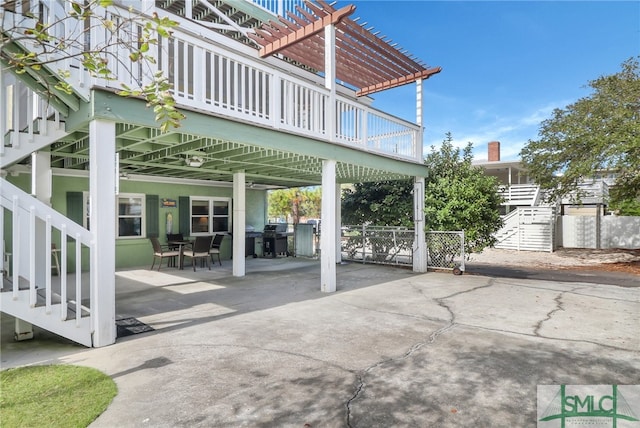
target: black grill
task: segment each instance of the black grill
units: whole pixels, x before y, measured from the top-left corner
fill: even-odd
[[[292,234],[288,232],[288,224],[284,223],[278,223],[276,224],[269,224],[265,225],[262,235],[263,239],[263,252],[265,256],[270,253],[271,257],[276,257],[276,255],[281,254],[288,256],[289,255],[288,246],[288,236]]]

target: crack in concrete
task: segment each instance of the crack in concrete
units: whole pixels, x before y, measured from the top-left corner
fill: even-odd
[[[540,337],[539,333],[542,327],[542,324],[550,320],[556,312],[564,311],[562,300],[563,296],[564,296],[565,292],[560,292],[554,299],[556,306],[550,311],[546,314],[546,318],[539,321],[535,326],[533,332],[534,336]]]
[[[383,314],[394,315],[399,317],[430,321],[439,322],[443,321],[443,319],[434,317],[419,315],[410,314],[391,311],[386,311],[368,307],[367,306],[359,305],[353,303],[338,299],[341,304],[355,308],[372,312]]]
[[[539,334],[543,324],[551,319],[555,313],[565,310],[562,300],[565,294],[573,294],[577,291],[586,287],[582,286],[578,286],[568,290],[562,291],[553,299],[556,303],[555,308],[550,311],[546,314],[546,318],[539,321],[534,327],[533,335],[537,337],[546,337]]]
[[[455,325],[462,327],[494,332],[511,334],[515,336],[520,336],[544,339],[558,341],[580,343],[584,343],[603,347],[618,351],[638,353],[638,351],[634,349],[620,347],[583,339],[576,339],[538,335],[503,329],[487,327],[464,323],[458,323]]]
[[[436,339],[447,331],[453,328],[456,324],[456,319],[454,311],[444,302],[447,299],[463,294],[469,293],[479,289],[491,287],[495,283],[495,278],[490,278],[487,284],[460,291],[440,298],[432,298],[439,306],[445,308],[448,312],[450,316],[445,325],[437,330],[433,331],[425,341],[419,342],[411,346],[402,356],[390,358],[380,361],[364,369],[361,375],[356,375],[358,381],[358,385],[353,395],[345,404],[347,412],[346,419],[347,428],[354,428],[351,424],[351,418],[352,404],[360,395],[365,388],[365,375],[378,367],[389,362],[406,359],[424,346],[434,343]],[[420,293],[426,299],[431,299],[426,296],[421,288],[415,287],[412,283],[412,288]]]

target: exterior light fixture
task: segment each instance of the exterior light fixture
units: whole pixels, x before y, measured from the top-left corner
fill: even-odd
[[[204,164],[204,159],[201,157],[197,156],[193,156],[191,157],[186,157],[185,160],[186,165],[190,166],[191,167],[200,167]]]

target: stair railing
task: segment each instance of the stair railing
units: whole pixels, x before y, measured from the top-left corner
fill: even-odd
[[[30,307],[35,307],[37,303],[38,291],[44,288],[46,312],[51,314],[53,297],[51,264],[52,252],[52,232],[59,233],[61,244],[59,250],[60,270],[60,320],[66,320],[69,308],[74,312],[78,326],[83,312],[90,313],[90,308],[82,306],[82,260],[89,260],[89,269],[91,270],[91,255],[94,245],[91,233],[71,220],[4,179],[0,178],[0,224],[4,224],[4,210],[10,211],[12,232],[11,245],[7,248],[2,248],[4,261],[4,251],[12,254],[12,262],[10,267],[3,266],[4,270],[11,268],[11,291],[13,300],[18,300],[22,283],[28,282],[28,303]],[[72,244],[75,248],[75,290],[73,300],[67,297],[67,282],[69,273],[67,260],[70,255],[68,248]],[[41,246],[44,246],[44,266],[38,266],[37,252],[42,250]],[[4,227],[0,227],[0,241],[4,241]],[[45,269],[44,284],[40,273],[36,269]],[[83,251],[84,247],[89,251]]]

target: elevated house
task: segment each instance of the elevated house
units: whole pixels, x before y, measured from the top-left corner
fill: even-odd
[[[594,218],[594,224],[599,224],[598,219],[606,213],[609,186],[615,178],[608,174],[583,181],[578,191],[557,201],[548,201],[538,185],[533,181],[520,161],[500,161],[500,141],[488,142],[488,160],[475,162],[474,165],[483,168],[486,175],[497,177],[500,184],[500,192],[504,199],[501,209],[505,226],[496,234],[498,241],[496,248],[553,252],[557,246],[567,246],[574,241],[566,230],[562,230],[562,217],[571,216],[581,216]],[[574,224],[576,220],[572,218],[564,222]],[[599,233],[599,227],[595,227],[594,235]],[[583,223],[585,219],[578,219],[578,223]],[[593,245],[600,247],[598,243]]]
[[[166,0],[118,3],[97,13],[112,20],[118,37],[125,38],[122,16],[140,15],[127,29],[129,34],[138,34],[153,15],[166,16],[179,24],[168,37],[161,37],[147,52],[156,59],[149,69],[133,61],[123,44],[107,47],[114,79],[91,76],[78,60],[83,50],[99,49],[112,34],[110,29],[69,20],[71,2],[19,0],[2,4],[3,39],[0,84],[0,167],[0,226],[2,284],[0,310],[16,318],[16,338],[29,338],[34,324],[87,346],[101,347],[116,342],[115,269],[151,265],[152,248],[148,238],[178,232],[190,237],[223,233],[222,257],[232,260],[234,276],[245,276],[246,230],[261,230],[267,221],[266,191],[273,188],[322,185],[321,290],[336,291],[336,264],[339,260],[339,184],[414,177],[417,190],[423,189],[426,173],[422,149],[422,88],[424,80],[439,72],[357,22],[352,4],[341,7],[320,1]],[[157,71],[165,74],[179,109],[187,115],[178,128],[162,132],[153,112],[141,99],[116,95],[117,90],[149,81]],[[67,45],[64,54],[50,53],[50,65],[13,74],[8,61],[14,53],[38,52],[39,47],[23,40],[15,27],[40,21],[53,34],[83,41],[80,46]],[[402,119],[372,107],[371,94],[406,84],[415,84],[416,121]],[[414,271],[426,272],[422,191],[414,192],[415,218]],[[71,89],[60,89],[61,80]]]

